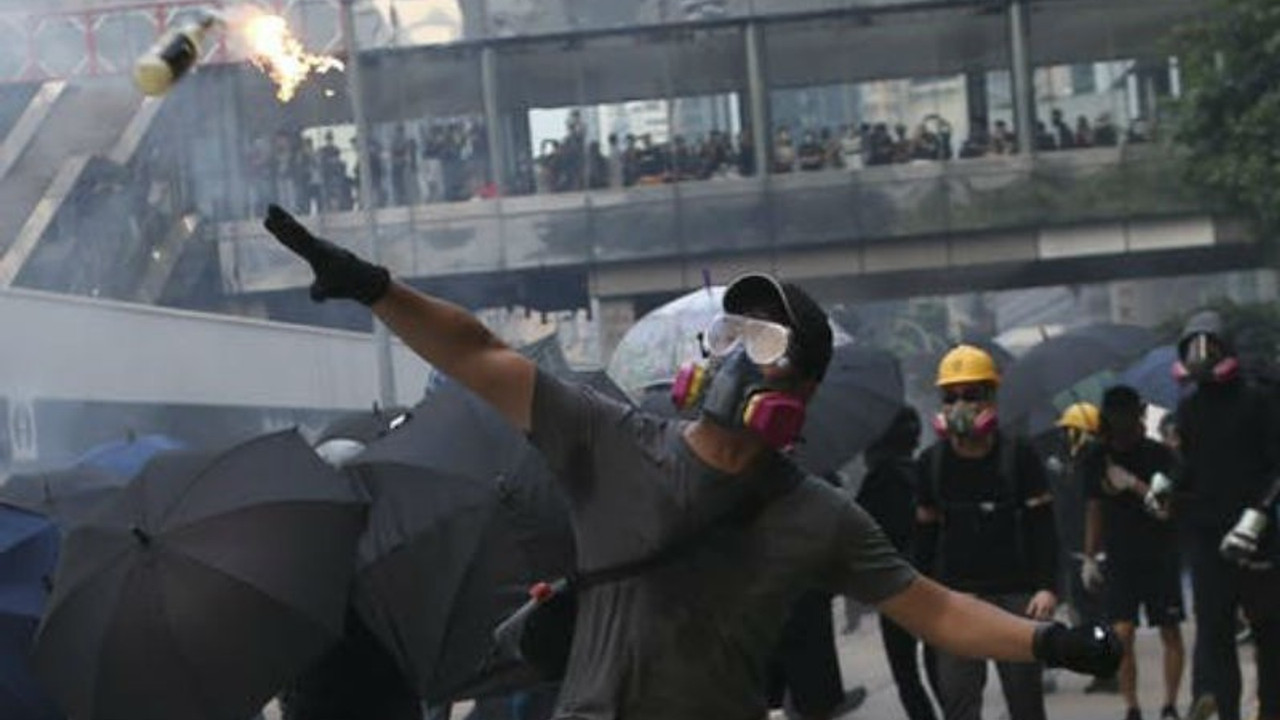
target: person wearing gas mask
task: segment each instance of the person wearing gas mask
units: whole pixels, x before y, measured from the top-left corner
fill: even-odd
[[[919,464],[921,481],[917,513],[918,557],[921,569],[941,582],[1012,612],[1041,622],[1050,619],[1056,607],[1057,545],[1050,491],[1041,459],[1029,443],[999,432],[996,394],[1000,377],[992,357],[980,348],[961,344],[947,353],[939,364],[936,384],[941,394],[941,410],[933,420],[940,439],[921,454]],[[941,702],[946,720],[979,720],[988,662],[938,647],[938,677]],[[1044,720],[1043,665],[1022,658],[999,658],[996,666],[1012,720]]]
[[[1078,563],[1085,563],[1085,480],[1081,472],[1081,460],[1089,455],[1097,443],[1100,421],[1099,409],[1093,403],[1078,401],[1064,409],[1056,423],[1059,451],[1051,456],[1047,464],[1059,544],[1059,586],[1064,589],[1067,602],[1077,622],[1090,624],[1106,622],[1100,597],[1084,588]],[[1097,677],[1084,688],[1085,694],[1118,692],[1117,677]]]
[[[1137,694],[1137,669],[1133,643],[1140,609],[1144,612],[1149,626],[1158,628],[1164,652],[1163,675],[1165,691],[1160,720],[1178,720],[1176,705],[1185,656],[1180,624],[1185,619],[1180,574],[1181,563],[1175,529],[1167,516],[1150,514],[1142,500],[1153,484],[1166,483],[1174,472],[1175,460],[1171,451],[1161,443],[1146,437],[1143,421],[1145,406],[1137,392],[1129,386],[1120,385],[1107,389],[1102,400],[1101,439],[1082,460],[1081,469],[1088,497],[1082,581],[1089,591],[1102,594],[1107,615],[1126,650],[1119,672],[1120,691],[1126,706],[1125,720],[1142,720]]]
[[[1106,628],[1073,628],[1013,614],[920,576],[892,547],[879,528],[847,495],[794,466],[784,451],[798,440],[806,403],[821,380],[831,355],[832,333],[823,309],[798,287],[758,273],[739,278],[726,289],[722,314],[704,335],[712,361],[685,373],[673,388],[682,400],[700,407],[698,418],[689,422],[656,417],[607,399],[585,386],[558,380],[503,343],[469,312],[393,279],[389,271],[313,234],[281,208],[270,206],[264,227],[309,264],[315,275],[312,299],[348,298],[363,302],[418,355],[492,405],[539,448],[568,498],[582,572],[633,562],[694,536],[699,540],[675,557],[645,572],[579,589],[573,637],[555,718],[653,720],[765,717],[764,668],[795,599],[811,589],[851,595],[878,608],[905,629],[952,654],[1020,662],[1039,661],[1087,672],[1111,673],[1119,659],[1118,641]]]
[[[1242,685],[1235,639],[1237,609],[1242,607],[1254,633],[1261,720],[1280,720],[1280,541],[1275,530],[1275,480],[1280,469],[1280,420],[1272,396],[1242,378],[1239,361],[1218,313],[1204,310],[1189,318],[1177,346],[1176,377],[1195,388],[1181,400],[1176,415],[1182,470],[1169,482],[1154,483],[1146,500],[1159,513],[1172,509],[1182,530],[1191,571],[1196,633],[1193,655],[1192,690],[1197,702],[1188,717],[1207,718],[1215,708],[1220,720],[1239,720]]]

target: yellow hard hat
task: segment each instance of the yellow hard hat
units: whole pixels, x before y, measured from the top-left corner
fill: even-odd
[[[957,384],[987,382],[998,386],[1000,379],[999,374],[992,356],[980,348],[970,345],[961,344],[949,351],[940,362],[938,368],[936,386],[941,387]]]
[[[1076,402],[1066,408],[1062,413],[1056,424],[1060,427],[1073,428],[1096,435],[1099,431],[1100,419],[1099,409],[1091,403],[1085,402]]]

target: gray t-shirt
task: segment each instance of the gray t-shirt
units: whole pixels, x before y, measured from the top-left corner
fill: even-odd
[[[588,588],[581,593],[574,641],[556,718],[648,720],[757,720],[765,715],[765,664],[777,641],[792,602],[805,590],[824,589],[873,605],[903,590],[917,574],[895,551],[872,519],[844,494],[819,479],[808,476],[769,504],[748,523],[723,523],[674,560],[641,575]],[[686,445],[679,422],[650,416],[539,371],[534,395],[531,440],[544,454],[569,495],[581,570],[597,569],[644,557],[722,516],[741,503],[745,492],[758,492],[783,479],[761,472],[778,466],[760,462],[761,469],[733,477],[704,465]]]

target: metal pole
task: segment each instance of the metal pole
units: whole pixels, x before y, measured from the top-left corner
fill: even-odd
[[[486,123],[486,134],[489,153],[488,166],[491,180],[498,189],[501,197],[509,193],[506,170],[507,150],[501,132],[501,118],[498,107],[498,94],[496,60],[493,48],[487,46],[481,49],[480,61],[483,109]]]
[[[1029,156],[1034,155],[1036,139],[1033,121],[1035,93],[1030,65],[1028,42],[1028,8],[1025,0],[1011,0],[1008,9],[1008,21],[1012,66],[1012,87],[1015,130],[1018,142],[1019,152]]]
[[[341,0],[341,32],[347,60],[346,72],[348,93],[356,126],[359,179],[359,202],[371,244],[371,261],[382,265],[382,255],[375,209],[375,195],[373,190],[369,146],[370,134],[363,98],[362,71],[359,60],[359,49],[354,20],[354,4],[359,0]],[[390,332],[386,326],[374,317],[374,336],[376,353],[379,403],[384,407],[394,406],[396,400],[395,383],[391,352]]]

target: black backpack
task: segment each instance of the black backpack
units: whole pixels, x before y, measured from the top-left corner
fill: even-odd
[[[948,531],[946,527],[948,516],[968,515],[976,521],[984,516],[994,518],[997,513],[1008,512],[1012,514],[1016,561],[1018,572],[1026,572],[1030,567],[1026,545],[1025,526],[1024,518],[1027,507],[1020,491],[1017,463],[1017,453],[1018,443],[1014,437],[1001,434],[997,441],[998,460],[997,465],[1000,478],[1000,489],[995,500],[987,502],[962,502],[945,499],[942,489],[943,462],[946,449],[941,443],[929,450],[928,471],[925,481],[929,483],[936,506],[942,517],[943,529],[938,534],[938,546],[935,555],[940,577],[947,564]]]

